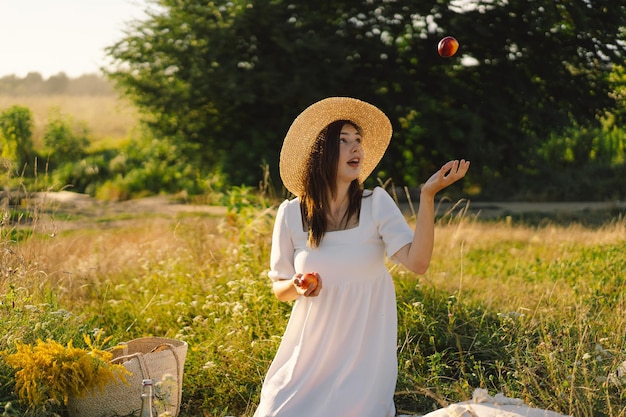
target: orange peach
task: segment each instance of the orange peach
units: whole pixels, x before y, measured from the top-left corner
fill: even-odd
[[[454,37],[450,36],[446,36],[439,41],[438,48],[438,52],[440,56],[445,57],[452,57],[457,51],[459,47],[459,43]]]
[[[312,283],[313,285],[312,290],[314,291],[317,287],[319,281],[316,275],[312,273],[306,273],[300,278],[296,281],[296,285],[303,289],[307,290]]]

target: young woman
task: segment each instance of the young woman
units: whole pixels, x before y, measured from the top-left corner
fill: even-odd
[[[297,117],[285,137],[280,158],[280,171],[284,186],[297,197],[282,203],[278,209],[274,228],[269,273],[276,296],[283,301],[295,300],[292,313],[281,343],[265,379],[255,417],[380,417],[395,416],[394,395],[397,376],[397,317],[394,285],[386,266],[386,255],[419,275],[427,271],[431,258],[434,236],[434,197],[437,192],[462,178],[469,168],[469,161],[449,161],[422,186],[415,230],[411,230],[392,198],[380,187],[365,191],[361,184],[372,172],[382,157],[391,139],[391,123],[381,110],[354,98],[334,97],[315,103]],[[301,277],[312,272],[320,282],[303,287]]]

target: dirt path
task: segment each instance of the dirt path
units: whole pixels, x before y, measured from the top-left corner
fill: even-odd
[[[107,228],[122,227],[142,220],[161,217],[174,217],[183,213],[202,213],[212,217],[220,217],[226,214],[226,207],[217,206],[182,204],[170,196],[156,196],[120,202],[101,201],[87,195],[65,191],[57,192],[35,193],[28,200],[28,206],[37,211],[38,223],[55,232],[85,228]]]
[[[56,192],[36,193],[29,197],[29,206],[40,208],[39,213],[44,219],[53,222],[56,230],[78,229],[87,225],[102,228],[119,227],[142,218],[175,216],[184,213],[201,213],[211,216],[224,216],[227,208],[219,206],[196,205],[180,203],[171,196],[155,196],[121,202],[110,202],[100,201],[87,195],[66,191]],[[587,218],[605,222],[610,218],[626,217],[626,202],[573,202],[551,203],[499,202],[473,202],[461,201],[455,203],[443,202],[437,203],[437,215],[442,216],[448,213],[462,213],[483,220],[503,218],[509,216],[517,219],[522,218],[540,220],[544,218],[574,221]],[[404,203],[400,208],[409,217],[417,207]]]
[[[517,216],[525,214],[532,215],[530,214],[539,215],[544,214],[550,217],[561,215],[581,215],[602,212],[626,212],[626,202],[614,201],[616,202],[563,202],[541,203],[513,202],[469,202],[467,213],[477,215],[482,219],[499,218],[510,215]],[[447,203],[441,203],[438,208],[438,213],[441,214],[455,206],[455,204]],[[457,209],[466,207],[465,202],[456,204]]]

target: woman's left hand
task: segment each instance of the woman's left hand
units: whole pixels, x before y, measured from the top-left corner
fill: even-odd
[[[433,197],[438,192],[464,177],[468,170],[470,165],[470,162],[463,159],[459,160],[453,160],[446,163],[424,183],[421,189],[421,193],[427,193]]]

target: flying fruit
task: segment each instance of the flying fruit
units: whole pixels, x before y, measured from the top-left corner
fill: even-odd
[[[454,37],[450,36],[446,36],[439,41],[438,46],[438,52],[441,57],[452,57],[457,51],[459,47],[459,43]]]

